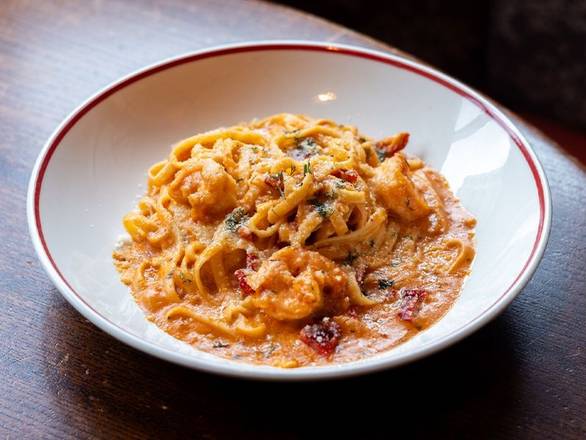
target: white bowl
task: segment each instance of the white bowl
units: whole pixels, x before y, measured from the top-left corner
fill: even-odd
[[[149,354],[193,368],[235,376],[269,379],[308,379],[348,376],[400,365],[435,352],[469,335],[503,310],[529,280],[543,252],[550,228],[551,202],[545,174],[532,149],[511,121],[487,100],[459,82],[431,68],[388,54],[349,46],[292,41],[248,43],[219,47],[174,58],[148,67],[119,80],[94,95],[67,117],[48,140],[34,167],[28,191],[28,219],[31,236],[41,263],[61,293],[80,313],[110,335]],[[446,176],[454,192],[477,219],[477,256],[461,296],[443,319],[401,346],[387,352],[355,362],[330,366],[283,369],[235,362],[204,353],[164,333],[148,321],[120,280],[112,263],[111,252],[119,235],[123,233],[121,219],[145,190],[147,167],[168,155],[170,144],[198,132],[280,112],[304,113],[358,126],[361,131],[378,138],[402,130],[412,133],[407,151],[418,155]]]

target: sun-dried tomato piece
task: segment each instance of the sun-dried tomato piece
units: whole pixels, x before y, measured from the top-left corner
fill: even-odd
[[[409,133],[403,132],[394,135],[383,139],[376,143],[376,148],[379,152],[383,153],[384,157],[391,157],[397,152],[405,148],[409,140]]]
[[[331,174],[334,176],[342,179],[347,181],[351,183],[355,183],[359,177],[358,173],[354,170],[341,169],[337,169]]]
[[[239,269],[234,272],[234,276],[235,276],[239,284],[239,286],[242,291],[245,295],[251,295],[255,293],[254,289],[248,284],[247,279],[247,271],[244,269]]]
[[[334,352],[342,335],[340,326],[329,317],[324,317],[321,322],[306,325],[300,332],[300,340],[323,356],[329,356]]]
[[[402,320],[410,322],[416,317],[427,294],[426,290],[420,289],[402,289],[400,293],[402,298],[401,303],[401,308],[399,314],[399,316]]]
[[[255,271],[258,270],[260,262],[258,257],[256,254],[248,253],[247,252],[246,259],[246,265],[247,269],[250,269]]]

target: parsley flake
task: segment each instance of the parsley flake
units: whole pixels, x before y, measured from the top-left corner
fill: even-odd
[[[378,286],[380,290],[385,290],[390,288],[394,285],[394,281],[389,279],[379,279],[378,282]]]
[[[387,156],[386,157],[386,152],[382,150],[378,149],[375,149],[376,153],[379,160],[381,162],[385,160]]]
[[[315,208],[316,211],[321,217],[326,218],[330,216],[333,212],[334,209],[332,205],[328,203],[319,201],[318,199],[314,199],[310,200],[310,202]]]
[[[226,216],[224,222],[226,229],[232,232],[236,232],[244,222],[246,222],[249,218],[244,209],[239,206]]]

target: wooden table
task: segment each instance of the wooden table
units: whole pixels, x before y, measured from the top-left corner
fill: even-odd
[[[216,44],[250,39],[291,38],[335,41],[391,50],[379,43],[316,18],[271,4],[240,1],[41,1],[3,0],[0,6],[0,272],[0,438],[292,438],[340,433],[364,437],[425,438],[586,438],[586,223],[585,170],[552,142],[526,124],[523,128],[546,168],[553,193],[554,215],[550,243],[534,278],[506,312],[475,335],[438,355],[405,367],[362,378],[326,383],[285,384],[245,382],[203,374],[160,361],[127,347],[94,327],[68,305],[46,277],[29,242],[25,216],[25,190],[34,159],[52,130],[76,105],[102,86],[131,71],[162,58]]]

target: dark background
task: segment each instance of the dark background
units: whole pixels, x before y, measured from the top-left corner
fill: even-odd
[[[586,107],[584,90],[586,86],[586,0],[483,0],[479,1],[405,0],[378,1],[374,0],[279,0],[278,2],[310,12],[381,40],[410,53],[488,94],[516,111],[547,117],[581,129],[586,128]]]

